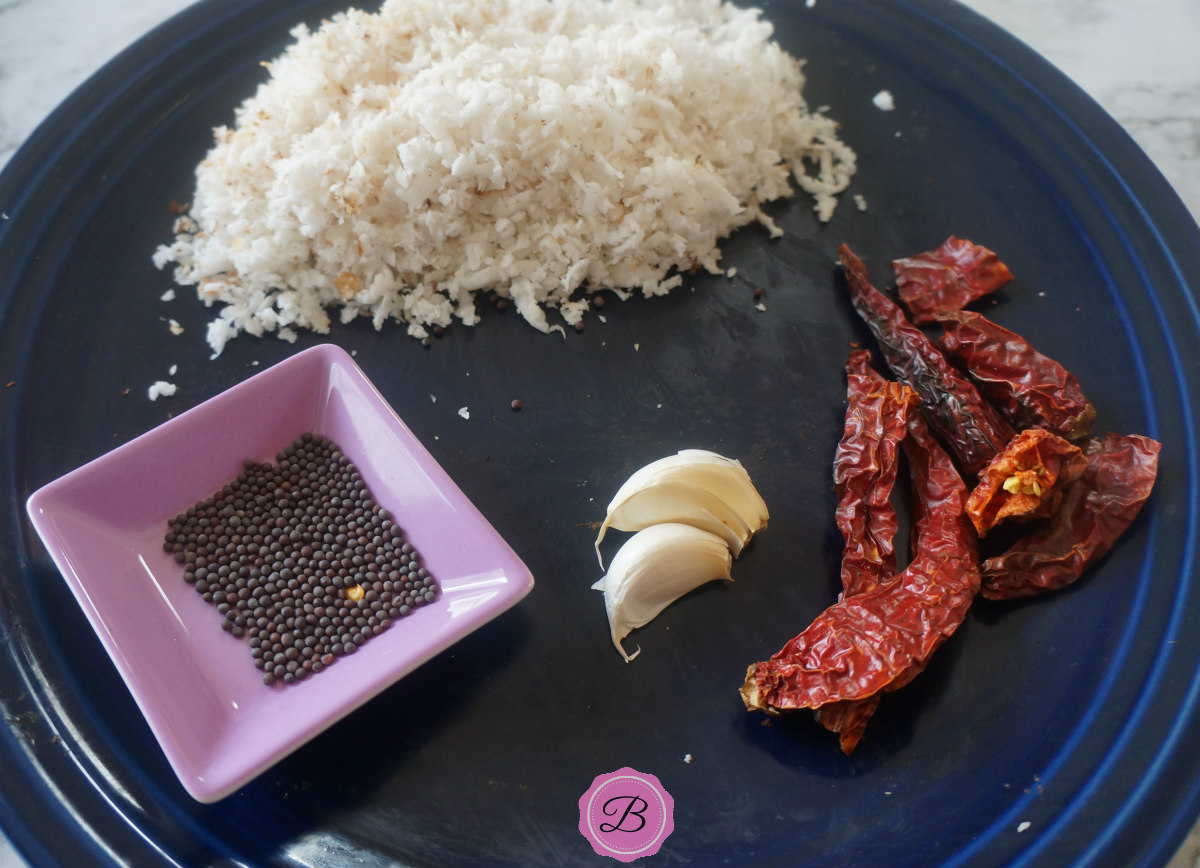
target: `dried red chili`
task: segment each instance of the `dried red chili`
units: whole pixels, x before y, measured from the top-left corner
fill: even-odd
[[[907,418],[920,402],[914,390],[903,384],[885,379],[871,367],[869,351],[853,351],[847,361],[847,405],[843,436],[834,455],[834,478],[838,501],[835,517],[844,540],[841,574],[843,598],[872,589],[895,574],[897,567],[894,539],[899,525],[891,497],[899,466],[900,445],[907,433]],[[839,735],[841,749],[848,755],[854,751],[879,703],[878,694],[864,699],[829,703],[816,711],[817,721]]]
[[[1104,438],[1085,442],[1083,451],[1089,461],[1083,475],[1065,490],[1061,505],[1045,527],[1021,539],[1006,552],[984,561],[982,595],[990,599],[1010,599],[1058,589],[1074,583],[1087,566],[1105,555],[1138,514],[1150,493],[1156,478],[1160,443],[1142,435],[1108,435]]]
[[[845,244],[839,248],[839,255],[844,266],[854,307],[875,335],[885,359],[897,378],[915,390],[922,400],[922,406],[931,426],[954,453],[965,473],[973,477],[995,456],[1016,433],[986,401],[972,383],[956,371],[936,345],[905,317],[901,309],[870,283],[864,264]]]
[[[839,745],[844,754],[849,755],[853,753],[861,739],[870,720],[878,709],[882,695],[876,694],[863,699],[832,702],[817,709],[815,713],[817,721],[828,730],[839,735]]]
[[[1029,519],[1048,516],[1057,510],[1065,487],[1079,478],[1087,467],[1088,459],[1079,447],[1045,429],[1036,428],[1022,431],[989,464],[980,475],[980,481],[967,500],[966,511],[981,538],[997,524],[1008,519]]]
[[[1087,565],[1106,554],[1139,512],[1155,483],[1160,443],[1135,435],[1087,441],[1082,450],[1058,434],[1081,437],[1095,416],[1073,377],[1059,365],[1033,350],[1026,341],[979,316],[960,311],[942,313],[947,349],[961,350],[970,372],[998,371],[1011,419],[1035,421],[1017,436],[979,390],[960,377],[940,350],[870,283],[862,262],[844,245],[839,249],[855,308],[874,332],[891,370],[918,394],[923,414],[911,414],[911,398],[871,370],[868,353],[852,353],[847,363],[848,414],[835,462],[839,528],[845,537],[841,597],[770,659],[750,666],[740,692],[748,709],[772,713],[799,708],[814,708],[819,722],[837,734],[844,753],[854,751],[885,692],[897,690],[923,671],[934,650],[957,629],[978,592],[997,600],[1051,590],[1075,581]],[[895,444],[898,437],[910,461],[915,492],[913,561],[894,577],[896,516],[888,497],[895,480]],[[980,568],[976,541],[1002,519],[1045,518],[1044,526]],[[929,433],[933,426],[970,473],[986,466],[981,482],[969,498],[952,460]],[[965,338],[973,327],[987,338],[974,345]],[[907,437],[897,430],[902,417]]]
[[[907,432],[907,417],[919,403],[915,392],[906,385],[885,379],[872,368],[869,351],[859,350],[850,354],[846,364],[847,378],[847,404],[843,434],[834,457],[834,481],[838,502],[834,517],[844,540],[841,576],[844,596],[850,596],[870,589],[894,575],[898,566],[893,542],[899,523],[891,498],[899,467],[900,445]]]
[[[1088,434],[1095,416],[1095,409],[1083,393],[1077,378],[1058,363],[1037,351],[1023,338],[976,313],[961,311],[940,316],[938,320],[945,332],[938,342],[948,354],[965,368],[984,396],[995,405],[1010,423],[1019,428],[1043,427],[1071,440]]]
[[[951,236],[936,250],[893,261],[893,270],[898,294],[909,310],[913,322],[920,324],[932,323],[940,313],[959,310],[981,297],[1001,287],[1012,279],[1011,271],[991,250],[967,240]]]
[[[904,449],[910,461],[914,490],[914,556],[908,567],[892,579],[862,593],[846,597],[833,604],[769,660],[750,665],[741,693],[747,708],[771,711],[819,707],[846,700],[863,700],[907,683],[922,670],[933,652],[958,628],[980,586],[976,537],[964,513],[967,490],[947,453],[932,437],[920,414],[910,415]]]

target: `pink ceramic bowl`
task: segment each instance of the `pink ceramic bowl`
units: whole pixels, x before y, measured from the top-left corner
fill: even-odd
[[[429,454],[343,349],[327,344],[303,351],[37,490],[26,505],[36,529],[134,697],[185,789],[200,802],[223,798],[444,649],[519,601],[533,586],[529,570]],[[183,579],[181,567],[161,547],[169,519],[221,488],[238,474],[245,459],[268,461],[306,430],[328,436],[356,464],[377,501],[390,511],[439,583],[442,594],[325,671],[296,684],[266,686],[252,663],[248,644],[221,630],[219,614]]]

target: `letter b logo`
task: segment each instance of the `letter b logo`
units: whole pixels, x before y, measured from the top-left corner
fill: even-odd
[[[673,830],[673,800],[655,776],[626,767],[612,773],[598,776],[580,799],[580,831],[598,854],[625,862],[656,853],[665,839]]]
[[[615,824],[601,823],[599,827],[600,831],[607,833],[618,831],[632,833],[644,828],[646,822],[644,813],[648,806],[648,802],[638,796],[615,796],[605,801],[601,810],[605,815],[614,816],[620,811],[620,818]],[[632,816],[637,825],[632,825],[628,828],[624,826],[627,817]],[[623,812],[620,806],[624,803]]]

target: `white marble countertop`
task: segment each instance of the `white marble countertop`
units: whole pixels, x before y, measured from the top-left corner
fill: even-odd
[[[1135,139],[1168,180],[1195,217],[1200,221],[1200,53],[1195,46],[1200,33],[1200,3],[1190,0],[965,0],[965,4],[996,22],[1045,56],[1095,98]],[[0,169],[41,120],[67,95],[112,56],[149,29],[189,4],[190,0],[10,0],[0,5]],[[1168,868],[1200,868],[1200,836],[1195,828]],[[24,864],[0,836],[0,868],[19,868]]]

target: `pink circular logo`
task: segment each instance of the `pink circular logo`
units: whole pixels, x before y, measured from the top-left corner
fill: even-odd
[[[673,800],[655,776],[626,767],[611,773],[598,775],[579,801],[580,816],[579,829],[598,854],[626,862],[657,853],[662,843],[673,831]]]

